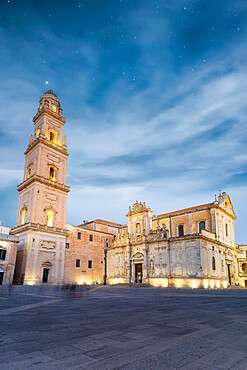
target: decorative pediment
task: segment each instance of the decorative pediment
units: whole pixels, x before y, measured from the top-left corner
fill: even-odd
[[[233,206],[230,199],[229,195],[228,194],[225,198],[225,199],[222,200],[220,204],[220,207],[229,214],[235,218],[236,218],[236,216],[233,209]]]
[[[42,263],[42,267],[49,268],[53,267],[52,266],[52,263],[48,261],[46,261]]]
[[[140,213],[146,211],[150,211],[150,207],[147,207],[145,203],[146,202],[140,203],[137,200],[133,205],[132,207],[129,207],[129,213],[127,214]]]
[[[131,258],[131,260],[140,260],[144,259],[144,257],[142,253],[140,252],[138,252],[134,254]]]

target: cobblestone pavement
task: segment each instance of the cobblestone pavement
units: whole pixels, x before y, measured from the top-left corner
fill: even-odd
[[[54,295],[49,291],[42,295],[37,289],[19,287],[8,297],[0,297],[0,369],[7,369],[151,369],[247,369],[247,290],[177,290],[153,288],[141,288],[99,287],[80,298],[66,298]]]

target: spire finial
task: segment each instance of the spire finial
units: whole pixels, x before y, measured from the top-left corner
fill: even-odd
[[[29,146],[33,143],[33,139],[32,134],[31,134],[29,142]]]

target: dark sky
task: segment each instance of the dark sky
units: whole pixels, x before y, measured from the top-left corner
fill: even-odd
[[[246,141],[247,137],[247,96],[246,92],[247,80],[246,68],[247,0],[200,0],[196,1],[168,0],[116,0],[54,1],[0,0],[0,145],[1,151],[0,174],[0,218],[4,225],[14,226],[18,200],[16,185],[22,181],[24,158],[23,154],[33,130],[32,118],[37,110],[39,97],[48,89],[52,89],[59,97],[67,119],[66,130],[70,155],[68,163],[68,184],[72,186],[68,199],[68,223],[79,224],[84,219],[104,218],[112,221],[125,222],[125,212],[136,199],[146,202],[157,214],[212,201],[216,192],[220,189],[229,193],[238,217],[236,224],[237,242],[246,242],[245,231],[245,215],[247,171]]]

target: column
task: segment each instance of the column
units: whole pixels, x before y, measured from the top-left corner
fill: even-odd
[[[128,282],[131,282],[131,276],[133,277],[132,273],[131,258],[131,247],[129,243],[127,246],[127,278]]]
[[[148,246],[145,245],[144,248],[144,257],[143,272],[143,282],[148,282]]]

